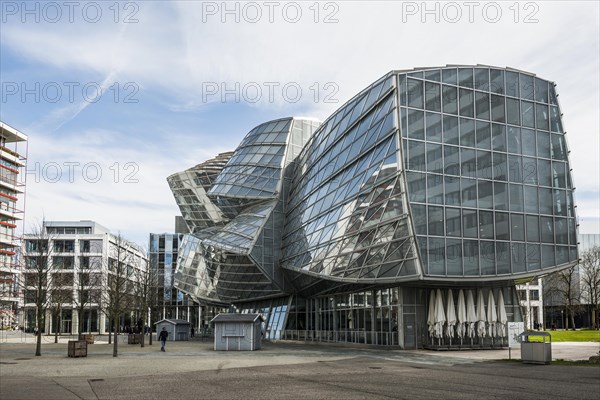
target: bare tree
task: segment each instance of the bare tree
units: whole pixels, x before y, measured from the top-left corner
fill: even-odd
[[[53,250],[50,244],[52,239],[45,230],[44,222],[34,227],[29,237],[25,242],[26,249],[24,260],[25,261],[24,280],[25,288],[24,292],[25,298],[25,303],[34,303],[36,308],[36,313],[35,317],[36,325],[36,345],[35,356],[41,356],[41,339],[42,329],[44,325],[44,315],[49,303],[48,288],[48,279],[54,267],[54,261],[52,256]]]
[[[102,275],[100,270],[101,266],[101,261],[96,262],[92,261],[88,263],[80,262],[80,267],[75,286],[75,295],[73,301],[78,317],[78,338],[80,341],[83,337],[84,325],[84,317],[86,308],[90,309],[93,304],[97,305],[99,310],[102,302],[101,299]]]
[[[565,319],[565,329],[569,329],[569,325],[571,325],[571,329],[575,330],[575,324],[574,319],[580,305],[580,291],[578,285],[579,282],[577,265],[551,274],[544,279],[544,297],[550,303],[557,303],[565,308],[566,312]]]
[[[72,297],[73,275],[69,273],[61,273],[53,271],[48,280],[48,308],[51,312],[55,333],[54,342],[58,344],[58,336],[61,331],[60,317],[65,304],[72,304],[73,296]]]
[[[155,271],[149,269],[147,261],[143,261],[146,263],[140,268],[136,269],[135,290],[135,296],[137,301],[140,318],[141,331],[142,333],[140,343],[141,347],[145,347],[145,329],[147,325],[152,324],[152,316],[148,322],[148,315],[151,308],[155,301],[156,295],[157,276]],[[152,345],[152,332],[150,332],[150,340],[149,344]]]
[[[129,249],[132,245],[119,234],[112,238],[114,240],[109,242],[109,249],[107,273],[104,280],[102,293],[103,297],[102,302],[104,307],[104,311],[114,327],[113,357],[118,357],[118,345],[117,334],[119,330],[119,322],[121,317],[124,313],[132,308],[132,301],[134,270],[132,264],[134,260],[133,254]]]
[[[591,317],[591,323],[593,330],[598,328],[597,318],[598,310],[598,306],[600,302],[600,246],[594,246],[582,254],[580,265],[581,280],[582,286],[582,298],[589,306]]]

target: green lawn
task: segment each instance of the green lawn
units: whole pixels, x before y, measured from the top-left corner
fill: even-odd
[[[578,330],[574,331],[570,330],[567,331],[563,330],[556,330],[554,331],[548,330],[544,332],[550,333],[553,342],[600,342],[600,331],[596,330]],[[541,341],[544,339],[540,337],[530,337],[530,341],[535,342]]]

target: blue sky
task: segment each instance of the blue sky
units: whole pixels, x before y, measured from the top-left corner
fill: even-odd
[[[234,149],[246,133],[262,121],[293,115],[324,119],[362,88],[392,69],[451,64],[484,64],[530,71],[557,84],[570,150],[580,218],[584,232],[600,232],[599,101],[599,10],[597,2],[498,2],[476,2],[472,9],[462,3],[428,3],[426,11],[420,2],[228,2],[224,9],[222,2],[74,2],[72,6],[56,3],[3,1],[1,5],[0,46],[0,119],[27,134],[30,138],[26,214],[29,225],[43,218],[50,220],[92,219],[141,244],[147,243],[148,232],[172,232],[178,210],[166,182],[166,176],[193,166],[221,152]]]

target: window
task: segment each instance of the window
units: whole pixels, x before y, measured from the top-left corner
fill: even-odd
[[[464,89],[460,89],[459,93],[460,93],[460,116],[473,117],[474,115],[474,95],[472,90]]]
[[[27,303],[35,303],[36,299],[36,291],[32,290],[26,290],[24,296],[24,302]]]
[[[464,240],[463,245],[463,253],[464,275],[479,275],[479,246],[478,241],[474,240]]]
[[[441,111],[441,104],[440,97],[441,89],[439,84],[429,82],[425,82],[425,109],[433,111]]]
[[[54,240],[53,246],[54,250],[54,252],[59,253],[67,252],[70,253],[74,252],[74,240]]]
[[[80,269],[89,269],[90,267],[90,257],[82,257],[84,256],[80,257]]]
[[[423,82],[419,80],[415,80],[410,78],[408,80],[408,105],[411,107],[423,109]]]
[[[27,256],[25,260],[25,265],[26,269],[36,269],[37,267],[37,265],[38,257],[34,256]]]
[[[476,118],[481,119],[490,120],[490,110],[489,93],[475,92],[475,100]]]
[[[64,256],[54,256],[53,259],[53,266],[58,269],[73,269],[74,267],[74,257]]]
[[[48,250],[48,241],[46,240],[27,240],[26,244],[26,248],[28,252],[39,252],[44,251],[44,252]]]
[[[454,114],[458,114],[458,91],[456,87],[446,86],[444,84],[443,89],[442,97],[443,95],[443,100],[442,104],[444,113]]]
[[[81,240],[80,243],[80,252],[84,253],[89,252],[90,252],[90,241],[88,240]]]
[[[443,207],[428,206],[428,225],[429,235],[444,236],[444,223],[445,225],[444,216],[444,211]]]
[[[539,291],[537,290],[530,290],[529,295],[530,293],[530,300],[539,300]]]

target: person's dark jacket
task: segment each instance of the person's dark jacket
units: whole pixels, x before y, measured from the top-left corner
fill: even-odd
[[[162,342],[162,340],[166,341],[168,337],[169,332],[165,330],[166,331],[161,331],[159,335],[159,340],[161,340]]]

